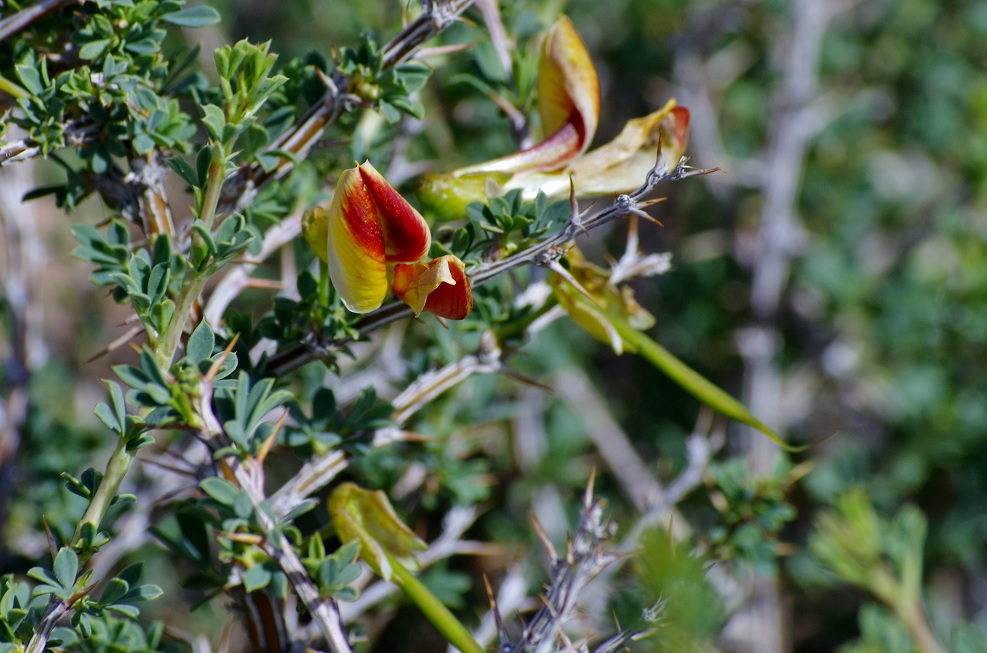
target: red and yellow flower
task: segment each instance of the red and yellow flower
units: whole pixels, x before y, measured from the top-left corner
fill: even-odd
[[[431,244],[430,232],[423,218],[386,180],[369,162],[341,172],[329,211],[317,207],[303,217],[303,233],[317,255],[328,263],[330,280],[345,306],[355,313],[367,313],[380,307],[390,290],[411,306],[417,316],[424,310],[449,319],[463,319],[472,311],[472,294],[462,261],[450,254],[431,261],[424,261]]]

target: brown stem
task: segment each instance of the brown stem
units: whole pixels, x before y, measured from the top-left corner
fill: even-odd
[[[0,21],[0,42],[26,27],[46,14],[63,6],[75,3],[82,4],[85,0],[41,0],[41,1],[22,10],[11,16]]]
[[[906,606],[895,607],[916,645],[917,650],[927,653],[945,653],[944,649],[932,632],[925,610],[919,599]]]

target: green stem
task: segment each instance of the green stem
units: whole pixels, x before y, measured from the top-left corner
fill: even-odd
[[[391,566],[396,580],[406,595],[412,600],[429,620],[449,642],[463,653],[484,653],[483,647],[474,639],[472,635],[452,613],[412,574],[392,555],[385,553],[387,559]]]
[[[132,451],[128,450],[127,445],[123,438],[120,438],[115,449],[107,463],[103,477],[87,509],[78,525],[73,538],[73,544],[79,540],[86,525],[91,525],[93,532],[98,532],[99,526],[107,511],[112,501],[116,496],[120,486],[130,467],[135,455]]]
[[[170,367],[181,340],[181,336],[195,303],[206,281],[206,275],[189,268],[186,273],[189,277],[183,285],[176,302],[175,311],[164,335],[158,342],[154,352],[156,361],[162,369],[166,370]]]
[[[180,342],[181,336],[208,276],[208,263],[202,266],[206,269],[196,269],[197,263],[194,258],[186,271],[186,278],[176,302],[175,311],[164,335],[156,344],[154,357],[162,368],[170,367]],[[211,161],[209,167],[205,190],[198,217],[210,230],[214,221],[224,181],[227,158],[224,146],[211,142]]]
[[[1,75],[0,76],[0,90],[10,95],[16,99],[24,98],[30,96],[30,93],[25,89]]]
[[[208,171],[208,176],[201,209],[199,213],[199,219],[210,229],[215,217],[225,177],[227,157],[221,144],[211,143],[212,155]]]
[[[621,316],[597,306],[591,306],[587,300],[579,296],[579,300],[592,310],[597,311],[614,327],[622,339],[642,356],[692,395],[724,415],[754,428],[760,431],[780,446],[789,451],[799,451],[805,447],[795,447],[787,443],[771,429],[755,417],[738,401],[689,367],[648,336],[634,328]]]
[[[906,606],[893,606],[909,632],[918,650],[924,653],[945,653],[944,649],[933,634],[924,609],[920,601],[914,601]]]
[[[320,274],[319,281],[319,301],[322,306],[329,307],[329,289],[330,283],[328,266],[327,262],[319,258],[319,270]]]

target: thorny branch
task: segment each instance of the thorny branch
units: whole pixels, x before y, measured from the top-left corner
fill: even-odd
[[[527,264],[550,267],[566,254],[569,242],[579,235],[606,224],[618,218],[633,215],[642,215],[649,219],[642,209],[652,203],[647,199],[662,182],[674,182],[691,177],[710,173],[715,169],[696,169],[687,165],[689,158],[683,156],[673,170],[669,171],[666,164],[657,164],[649,173],[644,184],[631,193],[618,195],[611,205],[588,215],[580,213],[573,197],[573,213],[556,235],[537,245],[503,259],[481,265],[469,279],[473,288]],[[347,338],[323,341],[315,334],[311,334],[302,343],[273,357],[267,371],[278,376],[284,375],[313,360],[329,360],[335,352],[353,341]],[[402,302],[396,301],[368,314],[354,325],[361,335],[366,335],[392,322],[413,316],[411,309]]]
[[[297,595],[316,623],[334,653],[350,653],[351,649],[345,635],[337,604],[333,599],[321,597],[289,540],[277,531],[278,523],[264,504],[267,500],[264,493],[264,476],[260,461],[252,460],[245,464],[234,452],[224,456],[222,460],[230,469],[237,483],[248,495],[253,506],[254,517],[263,537],[265,551],[278,565]],[[200,436],[209,447],[215,451],[228,445],[222,427],[212,409],[211,379],[204,379],[200,412],[205,422],[205,427]]]
[[[591,477],[584,496],[584,506],[576,532],[569,540],[564,556],[559,557],[553,546],[545,539],[544,544],[550,557],[551,567],[549,584],[542,598],[542,604],[516,639],[511,637],[495,601],[491,597],[492,609],[500,640],[499,653],[547,653],[558,650],[580,650],[585,648],[585,643],[576,648],[564,633],[564,625],[574,617],[580,594],[597,575],[614,563],[622,559],[622,555],[607,550],[607,544],[616,534],[616,526],[604,517],[604,502],[593,498],[593,482]],[[637,633],[621,632],[595,649],[595,653],[605,653],[621,650]]]
[[[8,164],[27,160],[41,154],[41,147],[33,139],[26,138],[0,144],[0,168]],[[63,137],[67,146],[82,146],[99,131],[98,126],[88,119],[70,120],[64,127]]]

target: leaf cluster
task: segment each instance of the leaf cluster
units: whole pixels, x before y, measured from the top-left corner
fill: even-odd
[[[348,90],[376,108],[388,123],[397,123],[403,113],[419,119],[424,115],[424,106],[414,96],[426,83],[431,72],[427,66],[417,62],[405,62],[392,66],[383,66],[383,52],[373,35],[365,34],[362,38],[360,45],[354,48],[347,47],[341,48],[336,70],[349,78]]]
[[[771,571],[784,547],[778,541],[779,530],[796,517],[796,510],[786,497],[790,483],[787,465],[779,465],[772,476],[758,477],[753,474],[747,462],[739,458],[710,465],[709,478],[714,506],[717,510],[718,523],[709,529],[708,536],[714,551],[724,560],[745,560],[759,570]]]
[[[470,224],[482,231],[494,235],[501,255],[506,256],[531,247],[543,241],[547,236],[556,232],[571,217],[571,208],[569,202],[564,200],[549,202],[544,193],[539,193],[534,201],[523,201],[521,189],[515,189],[507,192],[504,196],[491,198],[488,203],[474,202],[468,205],[467,214]],[[462,242],[464,237],[459,237],[458,243],[454,238],[454,246],[464,247],[466,256],[474,245],[472,239]]]
[[[106,650],[114,645],[127,645],[127,650],[158,651],[163,628],[158,624],[145,631],[132,621],[139,615],[136,604],[157,598],[162,592],[156,585],[142,584],[143,563],[136,563],[125,568],[107,580],[96,598],[97,584],[92,582],[91,571],[80,572],[80,560],[73,548],[63,547],[55,554],[51,568],[34,566],[26,575],[37,583],[32,589],[26,582],[16,582],[11,574],[0,578],[0,651],[7,653],[19,650],[17,641],[27,638],[43,619],[50,600],[54,600],[71,612],[71,628],[59,627],[53,630],[50,644],[66,646],[82,646],[82,650]]]

